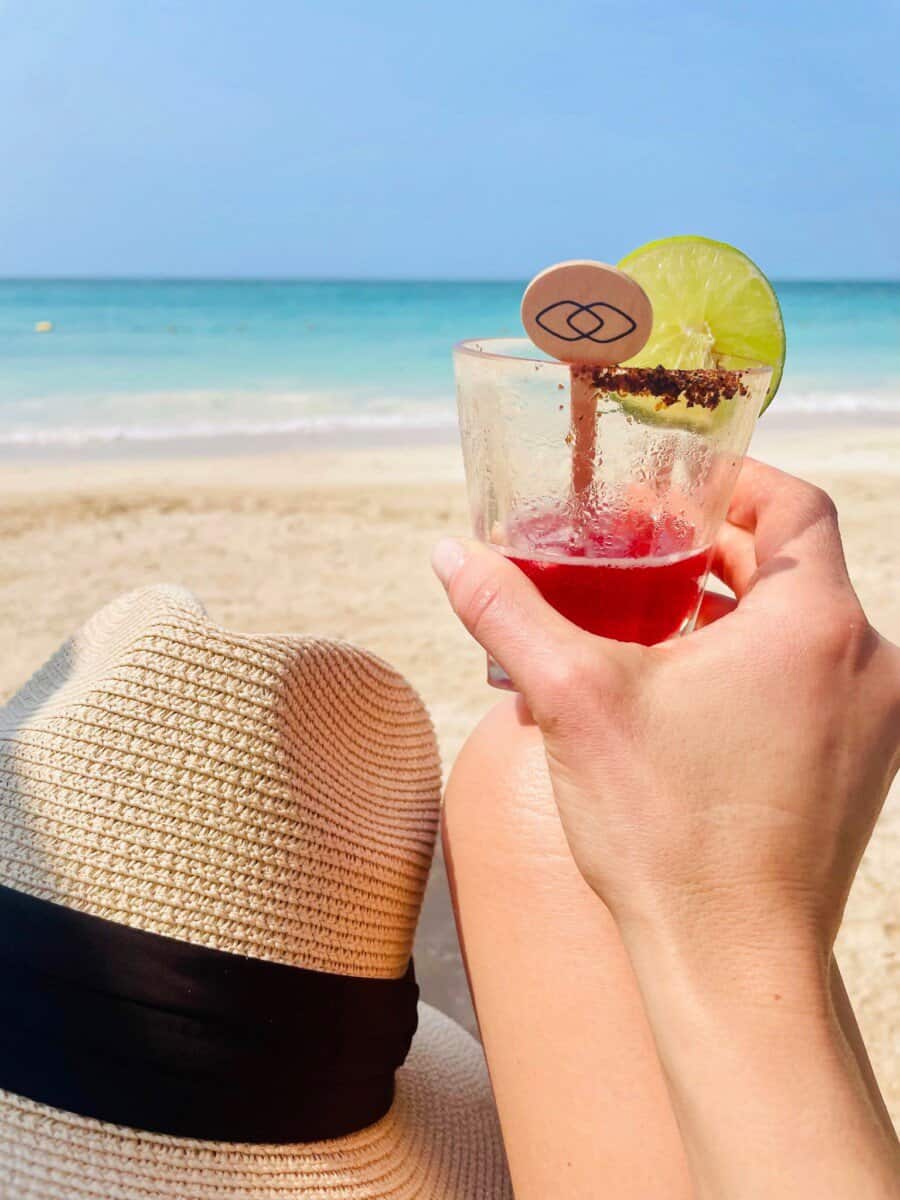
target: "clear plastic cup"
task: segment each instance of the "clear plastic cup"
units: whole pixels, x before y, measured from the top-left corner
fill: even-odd
[[[704,371],[571,366],[546,357],[526,339],[490,339],[461,342],[454,350],[460,428],[474,535],[510,558],[532,579],[549,603],[569,619],[594,634],[649,645],[692,630],[708,575],[711,547],[726,512],[740,466],[771,380],[771,368],[732,360],[734,368]],[[497,687],[515,686],[498,663],[488,661],[488,681]]]

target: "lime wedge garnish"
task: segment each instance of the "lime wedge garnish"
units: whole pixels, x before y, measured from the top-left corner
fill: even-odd
[[[725,368],[738,369],[752,363],[772,366],[774,372],[762,411],[770,404],[781,379],[785,355],[785,333],[777,296],[767,278],[747,256],[730,245],[697,236],[678,236],[649,243],[624,257],[617,266],[641,284],[652,302],[654,317],[650,339],[638,355],[628,361],[628,366],[664,366],[671,369]]]

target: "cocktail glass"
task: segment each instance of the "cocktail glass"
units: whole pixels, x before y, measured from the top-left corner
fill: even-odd
[[[732,359],[729,369],[695,371],[577,366],[550,359],[525,339],[489,339],[461,342],[454,351],[459,418],[474,536],[510,558],[534,583],[556,611],[586,630],[605,637],[650,645],[688,632],[694,627],[708,573],[712,545],[724,515],[771,378],[771,368]],[[515,687],[498,662],[488,659],[488,682],[499,687]]]

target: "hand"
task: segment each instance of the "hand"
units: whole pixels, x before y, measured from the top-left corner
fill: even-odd
[[[553,789],[574,859],[585,878],[612,911],[635,971],[686,1149],[697,1196],[705,1200],[809,1200],[825,1195],[868,1200],[900,1199],[897,1150],[876,1084],[866,1076],[864,1051],[852,1047],[834,997],[832,948],[851,882],[900,758],[900,653],[869,626],[847,576],[834,506],[822,491],[748,459],[713,554],[713,570],[736,593],[737,601],[707,600],[704,626],[690,636],[650,648],[607,641],[577,629],[547,605],[527,578],[497,552],[474,543],[442,542],[435,550],[435,567],[463,624],[509,673],[542,733]]]
[[[679,941],[720,933],[731,943],[745,945],[812,933],[824,952],[831,948],[855,871],[898,763],[900,748],[900,653],[870,627],[847,576],[834,505],[819,489],[748,459],[714,551],[713,570],[738,596],[735,602],[709,601],[720,617],[690,636],[650,648],[607,641],[579,630],[550,608],[524,574],[495,551],[474,543],[444,542],[435,551],[435,567],[464,626],[509,672],[543,734],[554,791],[574,858],[586,879],[608,905],[621,926],[651,922]]]

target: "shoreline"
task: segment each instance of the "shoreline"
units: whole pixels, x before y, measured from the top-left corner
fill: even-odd
[[[259,457],[310,452],[458,445],[458,428],[454,414],[445,419],[411,424],[353,424],[292,431],[241,433],[168,435],[160,437],[87,438],[83,441],[0,443],[0,464],[31,464],[174,459]],[[780,412],[774,407],[762,417],[754,434],[754,443],[777,435],[804,432],[811,436],[832,431],[875,432],[900,430],[900,410],[865,413],[788,411]]]

